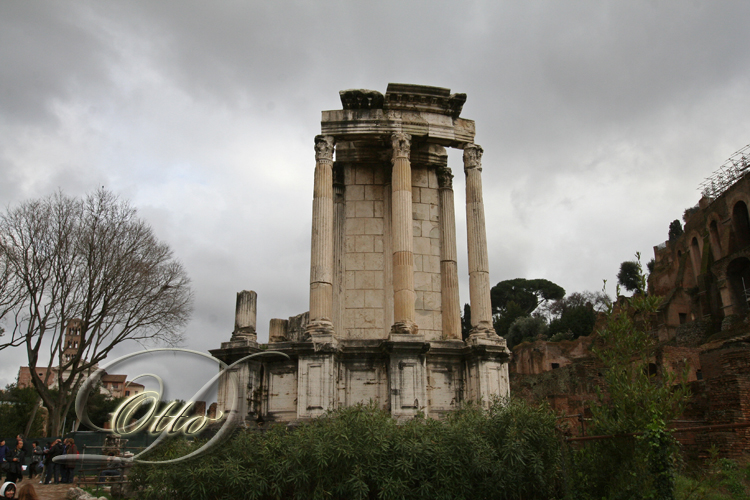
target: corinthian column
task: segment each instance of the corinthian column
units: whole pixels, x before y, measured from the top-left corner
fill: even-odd
[[[307,332],[311,334],[333,334],[332,315],[333,250],[333,225],[334,221],[333,206],[333,178],[332,171],[334,144],[334,137],[318,135],[315,139],[316,166],[315,170],[312,227],[310,291],[310,321],[307,327]]]
[[[403,334],[415,334],[418,330],[415,320],[415,300],[413,270],[414,265],[413,248],[413,231],[411,169],[409,160],[411,135],[403,133],[395,133],[391,136],[393,152],[392,162],[393,166],[392,175],[392,217],[394,316],[394,322],[390,333]]]
[[[483,149],[475,144],[467,144],[464,149],[463,158],[466,177],[466,205],[470,294],[472,335],[495,335],[492,320],[488,258],[485,221],[482,192],[481,171],[481,160]]]
[[[439,167],[437,171],[439,190],[439,202],[440,212],[439,216],[441,240],[440,252],[441,266],[441,287],[442,325],[443,339],[461,339],[460,305],[458,283],[454,196],[452,181],[453,176],[450,167]]]

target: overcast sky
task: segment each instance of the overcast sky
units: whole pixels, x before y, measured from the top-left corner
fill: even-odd
[[[668,224],[699,200],[698,184],[750,139],[750,39],[747,35],[750,2],[566,2],[244,1],[41,2],[0,0],[0,205],[6,207],[59,190],[78,196],[102,186],[131,201],[186,267],[195,287],[195,312],[187,329],[185,347],[201,351],[216,348],[232,334],[235,292],[249,288],[257,292],[259,340],[267,341],[268,321],[308,310],[311,212],[314,162],[313,137],[320,132],[320,111],[341,108],[338,91],[353,87],[385,91],[388,82],[433,85],[468,94],[462,116],[476,121],[476,142],[484,147],[483,180],[492,284],[516,277],[550,279],[569,291],[599,290],[605,278],[612,293],[619,264],[642,251],[644,263],[653,256],[652,247],[667,239]],[[455,174],[462,303],[469,302],[460,152],[452,151],[448,160]],[[0,385],[13,382],[26,353],[21,350],[0,352]]]

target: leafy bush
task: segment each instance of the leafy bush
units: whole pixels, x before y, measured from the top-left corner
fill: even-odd
[[[668,233],[668,238],[670,242],[680,237],[684,232],[681,222],[679,220],[675,220],[670,223]]]
[[[639,294],[628,299],[627,306],[616,313],[611,310],[605,330],[599,332],[600,342],[593,351],[602,364],[606,393],[598,391],[597,404],[591,407],[592,417],[590,434],[617,437],[592,442],[571,454],[571,466],[575,473],[572,482],[572,498],[585,499],[674,499],[674,484],[678,446],[666,423],[682,414],[689,396],[686,380],[687,372],[681,374],[661,373],[658,378],[648,369],[657,342],[648,330],[649,320],[661,303],[661,297]],[[640,268],[640,262],[636,261],[637,288],[645,291],[645,278]]]
[[[341,409],[292,429],[278,425],[265,432],[242,430],[224,445],[208,455],[186,463],[135,466],[130,476],[143,500],[170,498],[191,499],[415,499],[549,499],[558,495],[560,482],[560,445],[555,433],[555,416],[545,407],[533,407],[513,399],[505,404],[495,401],[488,410],[469,403],[441,420],[415,418],[401,425],[373,404]],[[190,445],[183,440],[174,440],[149,459],[155,460],[178,456],[201,444]]]
[[[573,340],[574,336],[574,334],[569,330],[565,331],[556,333],[549,338],[549,342],[559,342],[565,340]]]
[[[533,340],[539,337],[546,337],[548,327],[544,318],[529,316],[523,316],[518,318],[510,325],[506,339],[509,349],[526,340]]]
[[[4,391],[0,391],[0,436],[11,436],[15,437],[19,432],[24,432],[35,408],[39,402],[39,398],[35,389],[31,387],[22,388],[18,388],[16,384],[11,384],[6,387]],[[29,435],[41,435],[43,427],[43,417],[42,412],[37,409],[34,420],[30,429]],[[15,441],[5,444],[9,446],[13,445]]]
[[[564,310],[559,318],[552,321],[549,326],[549,334],[552,336],[562,332],[570,332],[573,339],[583,336],[587,336],[591,334],[594,328],[596,321],[596,313],[592,307],[584,305],[571,307]]]
[[[501,313],[494,316],[493,321],[493,327],[498,335],[503,337],[507,336],[511,325],[519,318],[528,316],[528,314],[517,304],[513,301],[510,301],[505,309]]]

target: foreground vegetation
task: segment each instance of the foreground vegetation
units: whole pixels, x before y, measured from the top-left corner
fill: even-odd
[[[555,416],[547,408],[530,406],[518,400],[503,405],[496,401],[487,411],[475,405],[467,405],[442,420],[417,418],[400,425],[386,412],[371,406],[345,408],[292,429],[282,425],[271,428],[268,432],[240,431],[229,441],[208,455],[186,463],[151,466],[137,465],[131,477],[142,499],[180,498],[185,500],[224,499],[430,499],[434,500],[517,499],[549,499],[560,495],[562,486],[560,441],[555,433]],[[159,453],[161,458],[183,456],[190,448],[186,441],[176,440]]]
[[[661,489],[663,468],[655,467],[651,459],[675,451],[671,446],[663,450],[653,447],[653,436],[646,439],[622,438],[573,450],[564,445],[555,429],[555,416],[548,408],[532,406],[515,399],[505,406],[495,402],[488,410],[468,404],[442,421],[418,418],[399,426],[387,412],[365,405],[342,409],[294,428],[280,425],[266,431],[242,430],[207,455],[183,463],[135,466],[130,477],[140,499],[293,499],[430,499],[609,499],[750,500],[750,466],[742,467],[730,460],[714,458],[703,471],[672,475],[674,491]],[[173,440],[147,458],[157,460],[181,457],[204,443]]]
[[[743,466],[732,460],[718,458],[714,456],[709,462],[706,467],[698,471],[676,476],[676,500],[750,500],[750,463]]]

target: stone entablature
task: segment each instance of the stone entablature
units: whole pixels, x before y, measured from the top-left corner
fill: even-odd
[[[385,95],[369,90],[341,91],[342,110],[322,112],[321,133],[315,140],[309,314],[291,335],[292,320],[271,320],[269,349],[286,353],[290,360],[252,361],[237,369],[250,397],[238,403],[249,418],[288,420],[313,417],[338,406],[373,400],[399,418],[409,418],[421,412],[436,416],[456,407],[461,400],[490,401],[492,397],[509,395],[506,342],[492,330],[487,243],[481,180],[483,149],[474,143],[474,122],[458,117],[466,97],[438,87],[390,84]],[[461,334],[453,184],[445,147],[462,148],[466,188],[466,207],[472,328],[470,337],[464,342]],[[255,292],[238,293],[237,322],[231,341],[212,353],[227,362],[261,349],[255,341]],[[223,388],[220,392],[220,403],[227,407],[229,395]]]
[[[401,84],[389,84],[385,96],[376,91],[361,89],[344,91],[340,93],[343,109],[322,112],[321,135],[333,137],[338,144],[341,140],[376,139],[387,137],[394,133],[406,133],[418,139],[437,145],[451,147],[461,147],[474,142],[475,126],[473,121],[458,117],[467,96],[463,94],[450,94],[450,90],[436,87]]]
[[[384,96],[378,91],[363,89],[355,89],[343,90],[339,92],[342,104],[343,110],[378,109],[412,111],[447,115],[453,118],[458,118],[466,99],[466,94],[450,94],[450,90],[445,88],[407,84],[396,84],[390,83]]]

